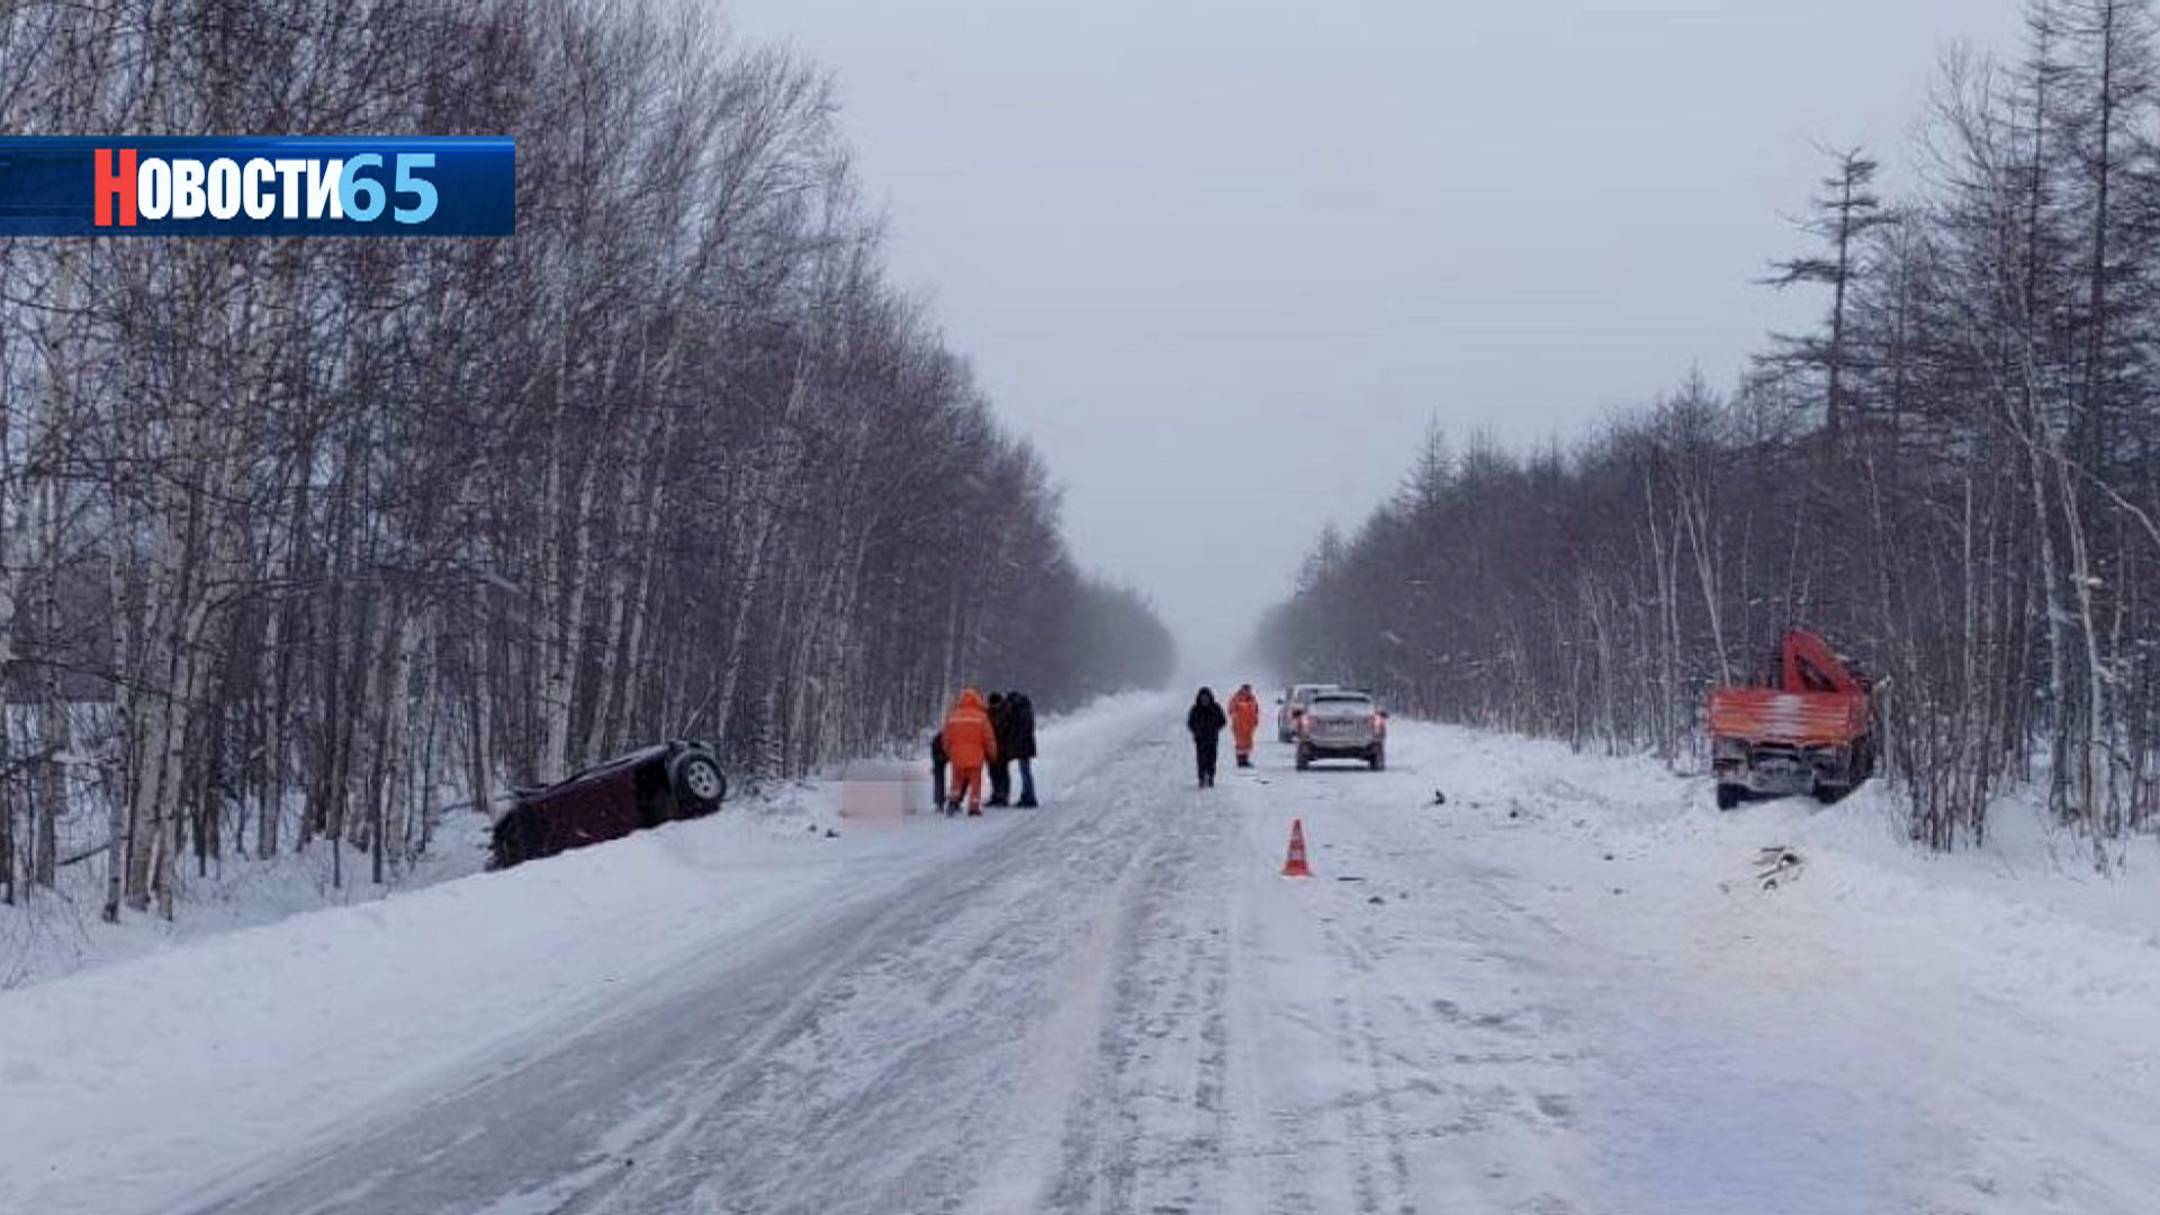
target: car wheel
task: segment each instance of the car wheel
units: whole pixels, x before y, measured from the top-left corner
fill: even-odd
[[[1716,787],[1716,799],[1718,808],[1722,811],[1732,810],[1740,805],[1746,798],[1747,792],[1744,786],[1720,783]]]
[[[716,759],[701,751],[689,751],[676,758],[670,769],[670,784],[674,794],[678,818],[693,818],[709,814],[718,809],[726,795],[726,780]]]

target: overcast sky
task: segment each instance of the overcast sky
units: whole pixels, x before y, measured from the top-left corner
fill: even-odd
[[[1223,683],[1261,608],[1284,595],[1298,561],[1327,520],[1351,528],[1398,484],[1429,417],[1460,438],[1481,427],[1515,448],[1578,434],[1614,409],[1655,397],[1698,365],[1718,386],[1730,385],[1768,329],[1804,326],[1824,301],[1753,286],[1770,259],[1800,247],[1788,224],[1824,169],[1814,144],[1864,144],[1899,162],[1942,50],[1957,40],[2007,48],[2018,33],[2015,0],[1752,0],[1640,3],[1407,0],[722,0],[741,36],[789,43],[834,72],[867,195],[891,217],[891,261],[900,285],[924,293],[1012,427],[1034,439],[1065,488],[1067,530],[1081,564],[1138,586],[1156,599],[1194,668]]]

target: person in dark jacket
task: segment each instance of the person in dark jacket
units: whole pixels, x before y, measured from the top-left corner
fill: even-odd
[[[1227,718],[1222,707],[1216,700],[1210,688],[1202,687],[1198,692],[1194,703],[1188,714],[1186,725],[1194,738],[1199,787],[1210,788],[1214,786],[1219,735],[1227,724]]]
[[[1007,748],[1010,739],[1007,700],[1003,693],[991,692],[988,699],[988,713],[997,742],[997,756],[989,763],[989,775],[991,794],[987,804],[992,807],[1004,807],[1010,803],[1011,778]]]
[[[1020,795],[1015,804],[1022,808],[1034,808],[1038,806],[1032,772],[1032,761],[1037,752],[1034,717],[1031,700],[1021,691],[1008,691],[1005,701],[1010,740],[1000,737],[1000,758],[1008,757],[1018,765],[1021,784]]]
[[[945,789],[948,758],[944,748],[943,732],[935,732],[930,741],[931,770],[934,801],[933,810],[941,812],[945,809]]]

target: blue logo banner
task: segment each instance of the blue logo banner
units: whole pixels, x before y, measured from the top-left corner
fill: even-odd
[[[0,236],[501,236],[514,234],[515,142],[510,137],[0,137]]]

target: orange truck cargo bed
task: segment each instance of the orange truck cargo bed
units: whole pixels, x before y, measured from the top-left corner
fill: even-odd
[[[1771,742],[1800,746],[1822,746],[1849,742],[1868,731],[1867,697],[1863,694],[1839,692],[1791,692],[1765,687],[1715,688],[1709,700],[1708,723],[1711,736],[1736,738],[1757,744]]]

